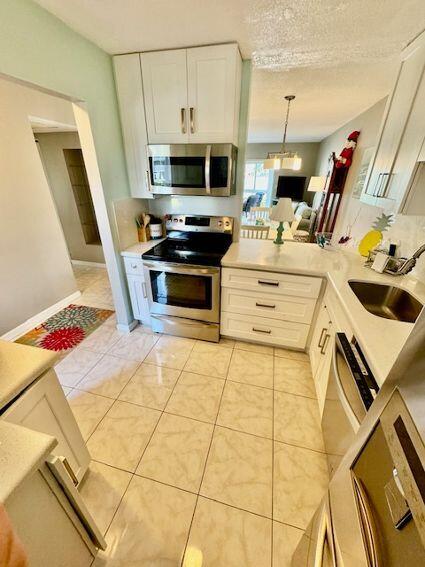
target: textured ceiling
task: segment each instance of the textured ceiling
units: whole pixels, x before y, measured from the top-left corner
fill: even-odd
[[[253,95],[251,105],[250,139],[254,141],[277,141],[281,136],[283,111],[281,100],[285,94],[297,94],[288,138],[295,140],[316,140],[324,137],[388,93],[395,68],[395,55],[425,27],[425,0],[264,0],[71,0],[35,0],[42,6],[60,18],[68,25],[110,53],[120,53],[234,41],[238,41],[244,58],[252,58],[256,67],[253,74]]]

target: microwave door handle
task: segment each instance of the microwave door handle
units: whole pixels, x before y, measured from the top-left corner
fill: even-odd
[[[211,145],[207,145],[206,147],[205,164],[205,183],[206,195],[211,195],[210,175],[211,161]]]
[[[332,361],[332,365],[336,383],[337,389],[337,393],[342,405],[346,415],[355,431],[359,430],[360,423],[351,406],[347,397],[346,396],[342,383],[338,370],[337,359],[337,345],[335,340],[333,347]]]

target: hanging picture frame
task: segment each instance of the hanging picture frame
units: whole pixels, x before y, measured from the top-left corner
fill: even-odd
[[[355,199],[360,199],[362,193],[371,161],[375,151],[375,147],[369,147],[364,149],[361,161],[356,180],[354,184],[352,193],[351,197]]]

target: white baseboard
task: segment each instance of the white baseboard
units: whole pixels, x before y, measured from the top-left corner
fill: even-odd
[[[118,323],[116,326],[118,330],[126,333],[130,333],[137,325],[138,327],[138,322],[139,321],[135,320],[128,324],[122,324]]]
[[[50,317],[66,307],[81,296],[81,292],[77,291],[39,313],[0,337],[2,340],[13,341],[20,337],[45,321]]]
[[[74,265],[80,265],[90,267],[95,267],[102,268],[106,269],[106,263],[102,263],[87,261],[79,260],[75,260],[71,259],[71,263]]]

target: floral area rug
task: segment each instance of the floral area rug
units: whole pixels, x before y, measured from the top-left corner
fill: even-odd
[[[112,315],[114,311],[86,306],[71,304],[54,315],[38,326],[19,338],[15,342],[58,352],[65,352],[70,350],[76,346],[103,323],[106,319]]]

